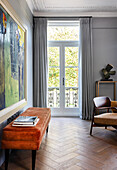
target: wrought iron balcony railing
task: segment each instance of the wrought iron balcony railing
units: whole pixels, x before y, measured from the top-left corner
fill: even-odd
[[[66,87],[65,90],[65,107],[68,108],[75,108],[73,107],[77,108],[79,107],[78,92],[78,87]],[[49,86],[48,91],[48,107],[52,107],[59,108],[60,106],[60,91],[58,87],[52,87],[50,88]]]

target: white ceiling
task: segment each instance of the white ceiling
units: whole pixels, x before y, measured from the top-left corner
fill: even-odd
[[[77,14],[86,15],[90,15],[95,14],[98,16],[104,15],[117,16],[117,0],[26,0],[28,4],[28,5],[32,12],[34,16],[43,16],[41,15],[50,16],[64,16],[62,15],[67,16],[65,15],[72,16]]]

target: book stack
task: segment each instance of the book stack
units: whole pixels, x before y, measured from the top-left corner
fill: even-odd
[[[15,119],[12,125],[12,126],[16,126],[29,127],[31,126],[32,127],[36,126],[37,122],[38,124],[39,118],[36,116],[19,116],[16,120]]]

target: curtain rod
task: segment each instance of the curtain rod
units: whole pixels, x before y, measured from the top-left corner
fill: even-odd
[[[39,16],[33,16],[33,18],[43,18],[56,19],[56,18],[63,19],[71,19],[75,18],[73,19],[82,18],[92,18],[92,16],[80,16],[76,17],[78,16],[72,17],[51,17]]]

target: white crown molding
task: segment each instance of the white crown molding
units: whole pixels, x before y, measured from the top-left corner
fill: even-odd
[[[62,12],[58,11],[54,12],[56,11],[52,12],[54,11],[41,11],[39,12],[35,12],[32,14],[36,17],[40,17],[38,16],[43,17],[41,16],[46,17],[76,17],[85,16],[100,17],[117,17],[117,12],[86,12],[72,11],[65,11],[63,12],[61,11]]]
[[[37,9],[36,6],[35,0],[26,0],[27,3],[29,8],[30,8],[30,9],[33,15],[33,10],[36,9]]]
[[[27,3],[33,15],[33,11],[35,10],[39,11],[45,8],[45,5],[43,0],[38,1],[40,0],[26,0]]]
[[[76,6],[73,6],[73,5],[69,7],[70,6],[65,6],[65,4],[64,5],[65,7],[60,6],[59,2],[57,0],[54,0],[54,5],[51,0],[49,4],[49,0],[26,0],[28,5],[31,10],[32,14],[35,16],[69,16],[69,17],[76,16],[85,16],[102,17],[117,17],[117,3],[113,3],[116,2],[113,0],[111,4],[110,1],[105,4],[104,3],[102,0],[102,6],[100,5],[101,1],[100,2],[99,1],[97,6],[97,3],[98,2],[91,4],[90,2],[88,5],[84,5],[84,3],[79,4],[79,7],[77,3]],[[64,2],[66,3],[67,1]],[[57,3],[55,2],[57,1]]]
[[[42,0],[38,1],[40,0],[36,0],[38,5],[38,11],[43,10],[45,7],[44,1]]]

